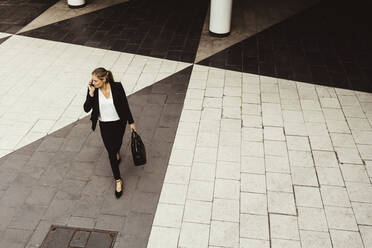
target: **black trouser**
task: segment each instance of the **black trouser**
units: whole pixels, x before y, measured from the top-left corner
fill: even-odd
[[[120,120],[116,121],[106,122],[99,122],[101,133],[102,139],[109,156],[110,163],[114,177],[116,180],[121,178],[120,173],[119,166],[116,155],[120,150],[122,144],[122,140],[125,132],[126,124],[124,123]]]

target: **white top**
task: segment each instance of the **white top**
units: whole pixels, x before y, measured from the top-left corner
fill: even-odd
[[[100,114],[98,118],[101,121],[106,122],[111,121],[115,121],[120,120],[120,117],[119,117],[114,105],[112,95],[111,88],[110,91],[110,96],[108,99],[105,97],[100,89],[98,89],[99,93],[99,110]]]

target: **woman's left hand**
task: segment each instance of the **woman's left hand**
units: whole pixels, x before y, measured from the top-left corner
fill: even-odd
[[[132,132],[135,131],[136,131],[136,127],[134,123],[130,124],[130,127]]]

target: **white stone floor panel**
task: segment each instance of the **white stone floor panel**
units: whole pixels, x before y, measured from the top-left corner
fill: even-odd
[[[162,239],[159,235],[159,230],[172,234],[171,241],[166,247],[271,247],[333,247],[368,247],[371,243],[370,233],[372,200],[372,161],[371,136],[372,120],[372,94],[322,86],[218,69],[205,66],[194,65],[182,115],[178,128],[164,187],[152,231],[148,247],[158,247]]]

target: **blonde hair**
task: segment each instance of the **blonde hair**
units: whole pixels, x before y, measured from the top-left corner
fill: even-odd
[[[106,79],[106,83],[110,83],[114,82],[114,80],[112,72],[102,67],[98,67],[100,68],[96,68],[92,73],[93,74],[99,78],[101,80],[102,80]]]

